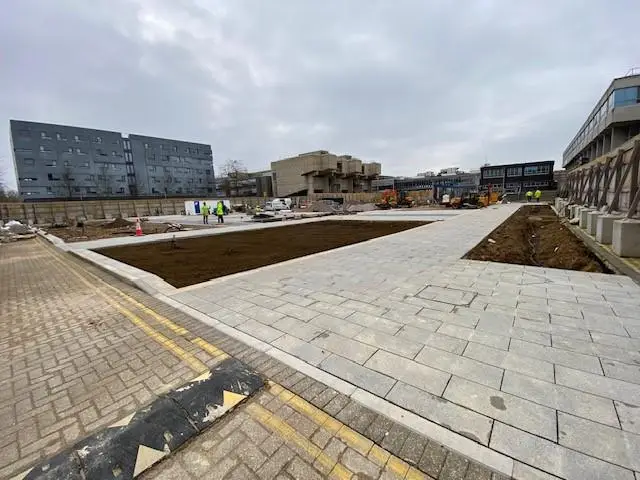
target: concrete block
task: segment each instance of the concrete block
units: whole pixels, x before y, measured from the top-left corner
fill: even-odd
[[[614,221],[623,219],[625,217],[605,214],[598,217],[597,221],[596,230],[596,239],[599,243],[604,244],[611,244],[613,240],[613,229]]]
[[[358,364],[337,355],[331,355],[320,364],[321,369],[353,384],[376,395],[384,397],[396,382],[396,380]]]
[[[631,404],[636,405],[640,396],[640,385],[627,382],[598,375],[591,374],[560,366],[556,366],[556,383],[562,385],[579,390],[597,395]]]
[[[587,214],[587,219],[586,232],[590,235],[595,236],[596,232],[597,224],[597,219],[603,214],[596,210],[597,211],[592,211]]]
[[[494,426],[491,438],[490,448],[510,456],[527,464],[536,466],[561,478],[572,479],[585,479],[633,480],[633,473],[626,469],[575,451],[523,431],[497,421]]]
[[[607,426],[588,420],[566,414],[558,411],[559,443],[567,447],[606,461],[632,469],[640,471],[640,436],[622,431],[619,429]]]
[[[415,360],[420,363],[467,379],[490,387],[498,389],[502,379],[503,369],[491,366],[473,359],[460,356],[436,349],[425,346],[421,352],[416,356]]]
[[[622,257],[640,257],[640,220],[630,219],[625,219],[621,220],[615,220],[613,224],[613,229],[612,250],[618,255]]]
[[[555,410],[529,401],[507,393],[496,390],[453,376],[446,389],[443,397],[457,404],[526,431],[550,440],[555,441],[556,437],[556,415]]]
[[[451,376],[450,374],[390,353],[379,350],[365,363],[365,367],[369,368],[402,381],[430,393],[441,396]]]
[[[579,212],[579,227],[583,229],[587,229],[587,224],[588,214],[594,210],[588,207],[582,207]]]
[[[489,418],[453,403],[427,393],[402,382],[398,382],[387,395],[386,399],[425,418],[441,425],[445,425],[450,429],[487,446],[493,421]]]
[[[501,388],[501,390],[548,407],[576,415],[618,428],[619,424],[613,401],[556,384],[540,380],[524,375],[506,370]]]

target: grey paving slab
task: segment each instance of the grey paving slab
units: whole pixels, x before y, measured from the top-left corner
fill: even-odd
[[[242,331],[254,337],[269,343],[275,340],[283,335],[284,333],[276,329],[264,324],[254,320],[250,320],[242,324],[237,325],[237,329]]]
[[[292,304],[304,307],[308,306],[316,301],[315,299],[305,297],[302,295],[295,293],[288,292],[281,296],[279,299]],[[304,291],[310,293],[314,292],[310,290],[304,289]]]
[[[457,377],[453,376],[447,386],[443,397],[455,403],[492,418],[555,442],[557,438],[556,423],[556,410],[529,401],[522,398]]]
[[[451,324],[444,324],[436,331],[439,333],[469,341],[479,343],[504,350],[507,350],[509,346],[509,337],[497,335],[493,333],[486,332]]]
[[[355,310],[347,308],[331,303],[318,301],[314,303],[309,305],[308,308],[319,312],[325,314],[342,319],[343,319],[356,312]]]
[[[640,470],[640,435],[607,426],[561,412],[558,412],[559,443],[567,447],[614,464],[634,470]]]
[[[516,461],[514,463],[513,474],[513,478],[517,480],[557,480],[559,477],[554,476],[541,471],[528,465]]]
[[[362,329],[354,338],[354,339],[369,345],[394,353],[403,357],[414,358],[422,348],[423,344],[401,337],[391,335],[371,329]]]
[[[272,343],[273,346],[297,357],[312,365],[318,365],[331,354],[330,353],[320,348],[310,344],[292,335],[286,335],[282,336],[273,342]]]
[[[601,480],[605,479],[618,480],[633,480],[633,472],[627,469],[575,451],[557,444],[502,423],[496,422],[492,431],[490,447],[529,465],[535,465],[539,469],[565,479],[572,480]]]
[[[271,324],[273,327],[285,333],[306,341],[310,341],[321,333],[326,332],[324,328],[314,324],[305,322],[292,317],[285,317]]]
[[[516,339],[512,339],[509,347],[509,351],[551,362],[557,365],[561,365],[597,374],[602,374],[600,362],[597,356],[589,355],[563,350],[558,348],[548,347],[523,341]]]
[[[384,374],[392,378],[395,378],[420,389],[440,396],[443,392],[451,376],[451,375],[440,370],[435,369],[394,354],[379,349],[365,364],[366,367]]]
[[[501,390],[551,408],[619,428],[620,426],[614,405],[612,400],[571,388],[556,384],[552,382],[548,382],[510,371],[505,371]]]
[[[308,321],[317,316],[320,315],[320,312],[304,307],[298,305],[287,303],[276,308],[277,311],[289,316],[305,321]]]
[[[348,322],[342,319],[325,314],[321,314],[310,320],[309,324],[325,329],[349,338],[354,337],[365,329],[363,326],[353,323]]]
[[[464,352],[464,356],[507,370],[517,372],[552,383],[554,382],[554,375],[553,364],[548,362],[521,355],[513,352],[500,350],[480,344],[470,342]]]
[[[338,355],[332,354],[320,364],[320,368],[330,373],[337,374],[345,380],[363,389],[382,397],[385,396],[396,382],[396,380],[380,373],[346,359]]]
[[[576,328],[588,329],[588,330],[625,336],[626,332],[620,319],[613,316],[594,315],[594,316],[588,319],[581,316],[575,317],[565,315],[561,313],[556,315],[553,311],[550,319],[551,323]]]
[[[419,415],[485,445],[488,444],[492,424],[492,420],[487,417],[433,395],[398,381],[386,397],[390,401]]]
[[[423,364],[484,385],[494,388],[499,389],[503,373],[503,369],[496,367],[468,358],[433,348],[425,346],[414,360]]]
[[[361,301],[357,300],[350,299],[345,302],[341,304],[342,307],[365,313],[378,316],[382,316],[388,309],[386,307],[382,307]]]
[[[247,316],[259,322],[267,325],[271,325],[275,322],[284,317],[285,317],[285,314],[268,308],[262,307],[255,305],[253,305],[250,307],[242,310],[242,314]]]
[[[403,324],[389,319],[368,314],[361,312],[355,312],[344,320],[369,328],[373,329],[393,335],[397,333],[402,328]]]
[[[629,382],[637,384],[640,384],[640,364],[632,365],[609,359],[602,359],[601,362],[605,375],[606,376]]]
[[[619,347],[591,342],[587,342],[572,338],[564,337],[557,335],[552,335],[552,343],[554,347],[592,355],[621,361],[625,363],[634,364],[632,363],[640,364],[640,351],[626,350]]]
[[[331,332],[326,332],[313,339],[311,344],[334,353],[350,359],[359,364],[364,364],[377,350],[376,348],[365,344],[339,335]]]
[[[464,340],[435,332],[428,331],[412,326],[404,326],[395,336],[406,338],[436,348],[461,355],[466,347],[468,342]]]
[[[568,327],[561,325],[552,324],[548,322],[542,322],[531,320],[524,318],[517,317],[515,321],[515,326],[525,329],[550,334],[560,335],[565,337],[574,338],[585,341],[591,341],[591,337],[589,331],[585,329],[580,329]]]
[[[594,343],[596,343],[618,347],[627,350],[633,350],[637,351],[640,350],[640,339],[631,338],[627,336],[614,335],[596,332],[591,332],[591,336]],[[638,313],[640,316],[640,309]]]
[[[614,402],[616,408],[622,429],[640,435],[640,399],[634,404],[617,401]]]
[[[561,366],[556,366],[556,383],[597,395],[631,404],[637,404],[640,397],[640,385],[635,384],[599,375],[596,375]]]
[[[345,297],[324,292],[313,292],[308,294],[308,297],[314,300],[335,305],[339,305],[348,299]]]

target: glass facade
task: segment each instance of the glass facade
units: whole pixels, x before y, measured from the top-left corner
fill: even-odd
[[[639,87],[629,87],[627,88],[618,89],[613,92],[613,96],[614,100],[613,103],[614,107],[632,105],[640,103],[640,91]]]

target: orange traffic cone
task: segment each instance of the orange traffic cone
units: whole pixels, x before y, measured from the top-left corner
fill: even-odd
[[[141,226],[140,220],[138,217],[136,220],[136,236],[142,236],[143,234]]]

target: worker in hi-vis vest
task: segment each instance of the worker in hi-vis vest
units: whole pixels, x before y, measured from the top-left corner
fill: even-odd
[[[533,196],[533,192],[529,190],[529,191],[526,192],[527,201],[530,202]]]
[[[208,224],[208,219],[210,212],[210,207],[204,201],[200,209],[203,218],[203,222],[204,224]]]
[[[536,202],[539,202],[541,197],[542,193],[539,189],[537,189],[534,194],[534,196],[536,200]]]
[[[224,223],[224,217],[223,219],[224,213],[224,205],[222,201],[218,201],[216,208],[216,214],[218,219],[218,223]]]

